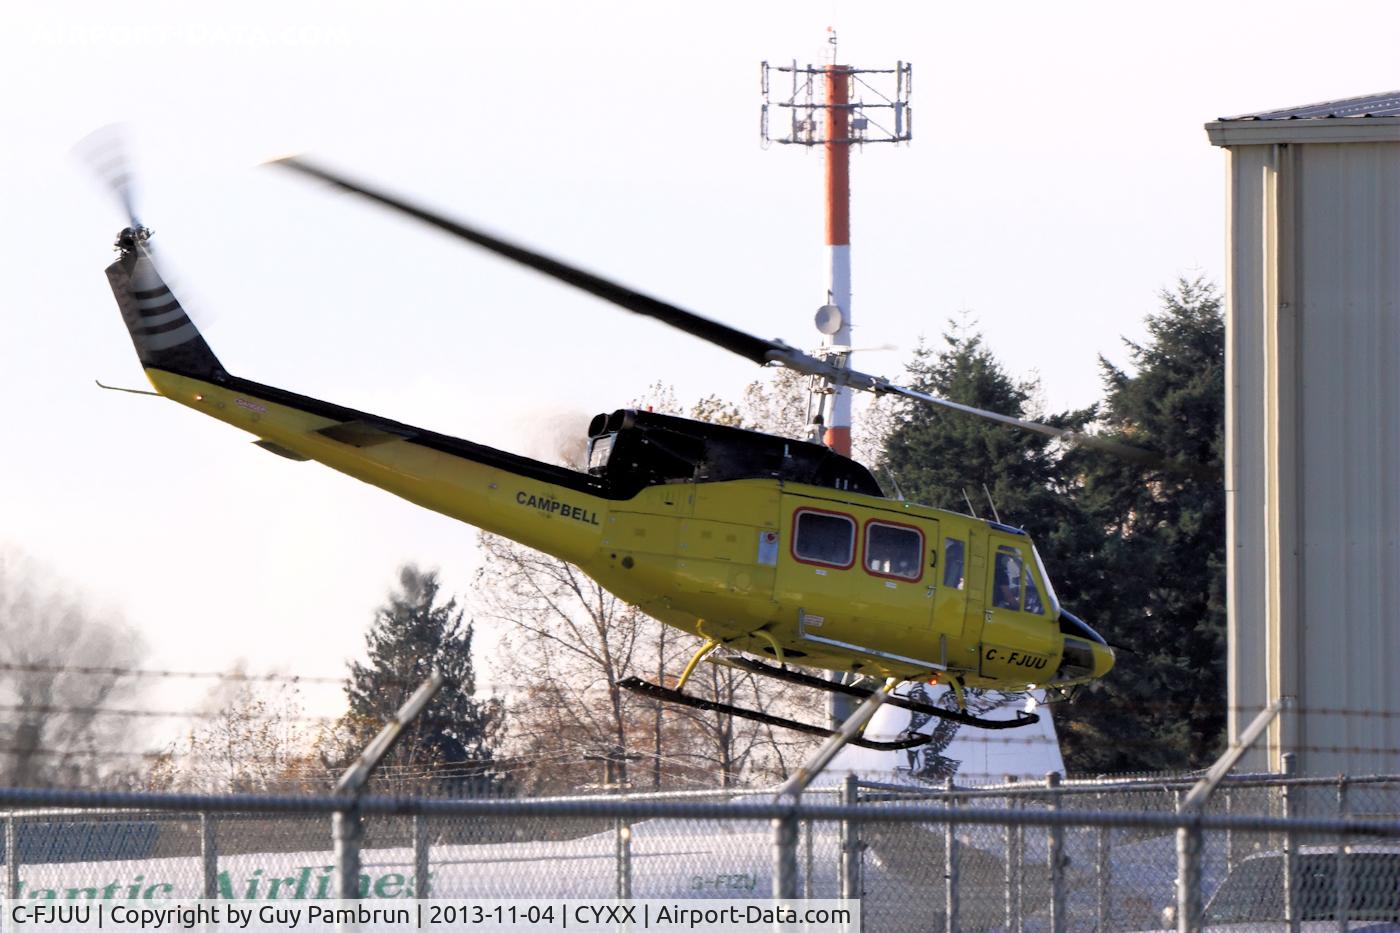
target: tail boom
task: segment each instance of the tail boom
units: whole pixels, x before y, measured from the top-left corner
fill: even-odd
[[[263,445],[284,456],[313,460],[387,491],[416,504],[579,564],[596,553],[611,503],[600,484],[589,475],[233,377],[217,383],[159,369],[147,369],[148,378],[161,395],[258,436]]]
[[[592,476],[232,376],[224,368],[156,268],[143,227],[126,228],[118,237],[119,259],[107,268],[108,279],[146,375],[158,394],[253,434],[263,448],[294,460],[312,459],[419,505],[577,563],[596,553],[611,499],[602,483]]]

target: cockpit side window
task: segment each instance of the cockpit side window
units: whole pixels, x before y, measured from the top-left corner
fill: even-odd
[[[1044,605],[1034,578],[1031,574],[1027,573],[1025,579],[1026,592],[1025,597],[1024,611],[1040,615],[1045,615]]]
[[[856,525],[854,519],[844,515],[803,509],[796,513],[794,521],[793,554],[798,560],[844,568],[852,567],[854,561],[854,545]]]
[[[915,581],[922,576],[923,534],[916,529],[906,526],[872,521],[867,523],[864,556],[866,570],[873,574]]]
[[[945,538],[944,555],[943,586],[959,590],[964,588],[965,582],[964,577],[965,545],[963,540],[955,538]]]
[[[993,605],[998,608],[1020,610],[1024,573],[1022,561],[1016,549],[1008,546],[1000,546],[997,551],[994,568]]]

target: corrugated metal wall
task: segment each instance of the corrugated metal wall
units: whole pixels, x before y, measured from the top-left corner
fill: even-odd
[[[1232,738],[1273,696],[1294,696],[1297,706],[1270,732],[1271,753],[1252,755],[1245,765],[1278,767],[1280,751],[1297,751],[1300,770],[1312,774],[1392,772],[1400,768],[1400,379],[1400,142],[1352,142],[1233,146],[1230,150],[1230,263],[1227,275],[1227,394],[1231,724]]]

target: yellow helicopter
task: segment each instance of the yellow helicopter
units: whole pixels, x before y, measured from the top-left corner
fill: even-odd
[[[789,666],[949,685],[959,702],[957,711],[891,695],[894,705],[988,729],[1015,728],[1039,719],[1028,710],[1009,720],[982,719],[966,711],[964,688],[1061,691],[1103,676],[1114,665],[1114,652],[1099,634],[1061,606],[1035,546],[1024,532],[1006,524],[887,498],[866,467],[822,445],[645,411],[622,410],[596,416],[590,426],[587,471],[575,471],[261,384],[227,373],[157,270],[149,245],[150,231],[137,220],[124,185],[119,187],[131,222],[115,240],[119,258],[105,270],[141,363],[156,393],[251,433],[259,447],[295,461],[314,460],[418,504],[577,565],[607,589],[663,622],[704,639],[673,688],[632,678],[623,685],[657,699],[711,709],[813,734],[830,734],[822,727],[686,695],[685,684],[700,661],[721,645],[737,653],[725,662],[786,682],[861,697],[872,692],[856,683],[829,680]],[[629,310],[654,318],[761,364],[779,364],[839,385],[901,396],[1142,460],[1154,455],[1103,439],[950,402],[726,326],[473,228],[294,157],[276,163],[378,202]],[[929,738],[908,734],[888,743],[859,737],[856,744],[882,749],[909,748]]]

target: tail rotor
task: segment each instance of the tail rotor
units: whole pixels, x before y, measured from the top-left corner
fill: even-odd
[[[119,249],[129,249],[147,241],[153,233],[140,221],[136,206],[135,175],[133,171],[126,127],[122,124],[109,124],[91,133],[74,146],[74,153],[89,169],[100,183],[115,197],[128,221],[128,226],[120,233],[116,244]]]
[[[204,379],[220,380],[227,374],[157,267],[149,243],[153,232],[141,222],[136,208],[135,179],[124,126],[115,124],[100,128],[75,145],[74,152],[114,196],[125,213],[128,225],[119,232],[114,244],[120,257],[107,268],[107,276],[143,367]]]

